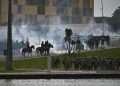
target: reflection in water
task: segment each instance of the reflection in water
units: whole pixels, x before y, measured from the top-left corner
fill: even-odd
[[[31,80],[32,79],[28,80],[0,80],[0,86],[119,86],[120,84],[120,80],[114,80],[110,79],[112,80],[108,79],[110,80],[100,79],[76,79],[78,80],[72,79],[65,80],[63,79],[56,79],[58,80],[52,79],[47,80],[43,79],[41,79],[37,80],[39,79],[35,80],[37,79]]]

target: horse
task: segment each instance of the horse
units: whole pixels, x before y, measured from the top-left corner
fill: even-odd
[[[37,55],[41,55],[41,57],[44,53],[44,47],[37,47],[36,49],[36,53]]]
[[[25,48],[22,49],[22,56],[24,56],[26,55],[27,52],[29,57],[29,55],[32,55],[32,49],[36,48],[35,47],[33,44],[32,46]]]
[[[45,46],[45,51],[44,49],[45,55],[49,55],[50,49],[51,48],[53,48],[53,45],[50,43],[49,42],[47,46]]]
[[[42,55],[40,56],[45,55],[49,55],[50,48],[53,48],[53,45],[49,43],[47,44],[49,45],[47,45],[43,47],[44,46],[38,47],[37,46],[36,51],[37,55]]]

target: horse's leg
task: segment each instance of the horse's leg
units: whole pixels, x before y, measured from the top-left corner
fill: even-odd
[[[41,55],[45,56],[43,55],[45,55],[45,51],[43,49],[41,52]]]
[[[44,55],[44,51],[41,51],[41,56],[43,56]]]
[[[24,56],[22,51],[22,54],[21,52],[22,56]]]
[[[39,56],[39,51],[36,52],[37,56]]]
[[[41,49],[42,55],[43,56],[45,56],[45,49],[43,49],[42,51]]]
[[[24,52],[24,58],[26,56],[26,52]]]
[[[46,54],[49,55],[49,49],[46,49]]]
[[[29,58],[30,54],[28,51],[28,56]]]
[[[45,55],[47,55],[47,51],[45,49]]]
[[[42,52],[43,51],[39,50],[39,56],[42,56]]]
[[[49,48],[47,51],[47,55],[49,55]]]
[[[25,52],[22,52],[22,56],[26,57],[25,56]]]
[[[30,54],[32,58],[32,51]]]
[[[29,52],[27,53],[28,55],[29,58]]]
[[[23,52],[23,56],[25,57],[25,52]]]
[[[26,57],[25,56],[25,53],[23,51],[22,56]]]
[[[40,56],[40,51],[38,51],[37,54],[37,56]]]
[[[38,52],[36,50],[35,55],[38,56]]]
[[[38,56],[40,56],[40,51],[38,51]]]
[[[41,51],[41,55],[44,56],[45,55],[45,51]]]
[[[29,57],[31,57],[31,52],[29,52]]]

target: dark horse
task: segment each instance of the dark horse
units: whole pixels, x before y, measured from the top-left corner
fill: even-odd
[[[53,45],[49,43],[47,44],[49,45],[42,47],[44,46],[38,47],[37,46],[36,51],[37,55],[49,55],[50,49],[51,48],[53,48]]]
[[[36,53],[37,55],[41,55],[42,56],[44,52],[44,48],[42,47],[37,47],[36,49]]]
[[[49,55],[50,49],[51,48],[53,48],[53,45],[50,43],[49,42],[47,46],[46,46],[44,51],[45,55]]]
[[[32,46],[25,48],[22,49],[22,55],[25,56],[27,52],[28,56],[31,55],[32,55],[32,49],[36,48],[35,47],[33,44]]]

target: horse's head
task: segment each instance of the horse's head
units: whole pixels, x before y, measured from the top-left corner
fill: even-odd
[[[51,44],[49,44],[50,48],[53,48],[53,45]]]
[[[30,47],[33,49],[35,49],[35,46],[33,45]]]

